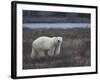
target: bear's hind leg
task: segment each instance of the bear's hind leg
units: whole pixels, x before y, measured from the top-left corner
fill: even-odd
[[[43,57],[45,56],[45,52],[41,50],[41,51],[38,52],[38,56]]]
[[[35,58],[36,54],[36,52],[34,48],[32,47],[31,57],[32,59]]]

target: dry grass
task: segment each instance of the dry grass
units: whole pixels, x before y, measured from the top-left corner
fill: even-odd
[[[90,63],[90,57],[91,59],[90,54],[90,29],[88,28],[83,29],[79,28],[71,29],[30,29],[24,28],[23,31],[23,69],[30,69],[47,68],[64,67],[73,67],[78,66],[76,67],[81,66],[88,66],[92,65]],[[63,42],[61,48],[61,52],[59,56],[49,57],[47,56],[43,58],[32,59],[30,58],[31,48],[32,41],[36,39],[37,37],[41,37],[39,36],[62,36],[63,38]]]

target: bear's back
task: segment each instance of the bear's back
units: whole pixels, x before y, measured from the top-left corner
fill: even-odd
[[[33,43],[34,46],[40,48],[44,47],[45,48],[51,47],[49,46],[51,43],[51,37],[42,36],[44,37],[40,37],[34,40]],[[48,46],[47,47],[47,45],[48,45]]]

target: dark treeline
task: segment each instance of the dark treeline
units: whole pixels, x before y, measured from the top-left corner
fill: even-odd
[[[54,16],[59,17],[85,17],[89,18],[90,16],[90,14],[84,13],[74,13],[66,12],[68,13],[60,12],[55,12],[41,11],[33,11],[23,10],[23,16],[26,17],[56,17]]]
[[[35,11],[27,10],[23,10],[23,19],[24,23],[27,22],[68,22],[66,21],[71,22],[89,22],[90,24],[90,14],[84,13],[78,13],[64,12],[57,12],[43,11]]]

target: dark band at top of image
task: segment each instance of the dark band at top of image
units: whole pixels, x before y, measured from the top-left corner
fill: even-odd
[[[91,15],[88,13],[79,13],[65,12],[57,12],[43,11],[35,11],[27,10],[23,10],[23,27],[35,29],[33,28],[90,28],[90,21]]]

